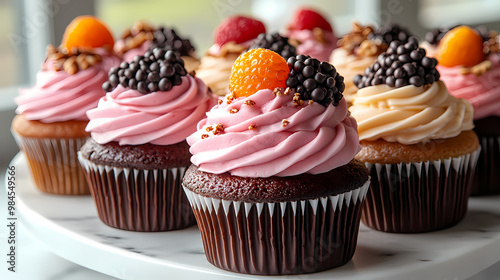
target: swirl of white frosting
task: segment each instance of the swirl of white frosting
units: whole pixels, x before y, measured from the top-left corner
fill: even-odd
[[[360,89],[357,93],[352,106],[349,109],[358,123],[358,129],[360,140],[371,140],[383,139],[389,142],[397,142],[408,145],[428,141],[433,139],[452,138],[464,131],[473,129],[473,106],[464,99],[459,99],[450,95],[443,82],[439,81],[427,86],[417,87],[410,85],[399,88],[393,88],[386,85],[373,86]]]

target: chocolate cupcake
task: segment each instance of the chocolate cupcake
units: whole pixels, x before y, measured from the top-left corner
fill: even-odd
[[[353,158],[359,147],[355,121],[350,117],[341,94],[343,87],[342,79],[332,65],[302,55],[285,60],[275,52],[258,48],[244,53],[235,62],[229,87],[232,93],[219,102],[199,125],[198,130],[186,139],[190,147],[192,165],[186,172],[183,185],[196,217],[200,230],[207,260],[221,269],[243,273],[271,275],[309,273],[328,269],[345,264],[352,258],[356,245],[362,205],[369,183],[368,170]],[[313,88],[305,77],[318,77]]]
[[[472,122],[473,108],[466,100],[456,98],[450,95],[435,68],[437,64],[437,60],[425,56],[425,50],[418,47],[418,41],[411,37],[407,43],[396,41],[392,42],[386,52],[381,54],[373,65],[366,69],[365,75],[355,77],[354,82],[359,88],[352,105],[349,109],[358,123],[361,149],[356,158],[364,162],[370,171],[372,181],[362,216],[362,221],[370,227],[382,231],[400,233],[427,232],[450,227],[462,220],[467,210],[467,203],[471,189],[471,183],[480,149],[477,136],[472,130],[474,126]]]
[[[101,99],[97,108],[87,112],[90,121],[86,129],[92,136],[79,151],[79,158],[94,198],[100,219],[107,225],[121,229],[136,231],[164,231],[178,229],[193,225],[195,221],[187,199],[181,188],[181,181],[185,171],[189,165],[189,147],[184,139],[195,130],[197,123],[216,102],[216,97],[208,91],[207,86],[199,79],[187,74],[180,57],[175,52],[155,49],[142,56],[138,56],[130,63],[123,62],[118,68],[113,68],[109,74],[109,80],[102,86],[108,93]]]
[[[92,16],[80,16],[72,21],[65,31],[63,42],[59,48],[51,45],[47,49],[47,57],[37,75],[36,83],[32,88],[20,89],[19,95],[15,100],[18,106],[16,110],[17,115],[12,122],[11,130],[18,145],[25,155],[36,187],[41,191],[52,194],[71,195],[89,195],[89,189],[77,158],[77,152],[90,135],[84,129],[88,122],[86,111],[96,107],[99,100],[104,94],[101,84],[107,80],[107,74],[110,68],[119,64],[120,60],[111,50],[114,43],[113,36],[102,21]]]

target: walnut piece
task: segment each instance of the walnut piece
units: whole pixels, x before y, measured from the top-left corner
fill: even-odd
[[[75,74],[81,70],[85,70],[94,65],[102,61],[102,57],[88,49],[78,49],[74,50],[70,53],[63,50],[52,45],[47,46],[47,59],[50,59],[54,61],[54,70],[59,71],[63,70],[64,71],[71,75]]]

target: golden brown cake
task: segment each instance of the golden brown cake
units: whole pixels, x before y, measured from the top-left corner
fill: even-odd
[[[459,99],[450,95],[436,68],[437,60],[425,56],[425,50],[418,47],[418,41],[411,37],[408,42],[392,42],[386,52],[381,54],[373,65],[366,69],[365,75],[355,77],[354,82],[359,89],[350,108],[352,115],[358,122],[361,150],[356,157],[369,168],[372,180],[361,220],[370,227],[382,231],[399,233],[422,232],[434,231],[452,226],[462,220],[467,210],[467,203],[471,190],[471,181],[473,177],[480,149],[477,135],[473,130],[473,109],[471,104],[464,99]]]
[[[79,195],[90,193],[77,158],[77,152],[90,134],[84,131],[88,120],[86,114],[87,110],[95,107],[104,93],[102,86],[111,67],[120,64],[120,59],[110,51],[114,43],[113,36],[103,22],[92,16],[81,16],[72,21],[66,30],[62,44],[58,47],[49,46],[47,50],[47,57],[42,66],[42,70],[38,73],[36,83],[32,88],[20,90],[19,95],[15,100],[18,106],[16,110],[17,115],[12,122],[12,132],[20,148],[24,152],[32,173],[35,184],[41,191],[54,194]]]

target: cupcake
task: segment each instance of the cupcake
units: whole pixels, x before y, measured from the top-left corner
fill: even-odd
[[[121,37],[116,43],[114,48],[116,53],[120,54],[124,62],[131,62],[137,55],[144,55],[146,51],[156,48],[162,48],[165,50],[172,50],[178,52],[184,63],[184,67],[189,73],[196,69],[200,63],[200,62],[196,55],[195,49],[192,45],[189,39],[185,39],[178,36],[175,30],[164,26],[154,27],[143,21],[138,21],[129,29],[124,31]]]
[[[186,197],[181,188],[181,181],[185,171],[190,165],[189,147],[184,139],[195,131],[197,124],[211,107],[216,104],[216,98],[201,80],[187,73],[180,56],[175,52],[157,48],[152,51],[147,51],[144,56],[138,56],[130,63],[123,62],[120,67],[110,70],[109,79],[102,87],[108,92],[99,102],[97,108],[88,111],[89,123],[85,130],[91,133],[91,138],[85,142],[78,155],[95,202],[99,217],[105,224],[116,228],[134,231],[164,231],[184,228],[196,223]]]
[[[473,130],[473,107],[464,99],[459,99],[449,94],[436,69],[437,61],[433,58],[426,57],[424,49],[418,47],[418,41],[413,37],[406,43],[396,41],[392,42],[386,52],[380,55],[375,63],[366,70],[364,76],[355,76],[354,83],[360,88],[354,99],[353,105],[349,109],[357,121],[361,150],[356,157],[367,166],[371,174],[371,185],[362,215],[362,221],[370,227],[381,231],[399,233],[427,232],[446,228],[455,225],[465,216],[478,154],[480,149],[477,136]]]
[[[458,26],[447,32],[438,43],[436,54],[439,63],[437,67],[443,81],[451,94],[459,98],[466,98],[474,108],[474,117],[475,131],[478,135],[482,149],[479,158],[476,174],[473,183],[472,195],[484,195],[500,193],[500,148],[500,62],[498,41],[499,37],[496,32],[482,29],[473,29],[466,26]]]
[[[114,41],[112,35],[106,26],[97,18],[90,16],[82,16],[73,20],[67,28],[61,46],[57,47],[49,46],[46,59],[37,75],[36,84],[31,88],[19,90],[19,96],[14,100],[18,105],[11,129],[18,145],[25,155],[36,187],[43,192],[54,194],[73,195],[89,194],[89,190],[77,158],[77,151],[89,135],[85,130],[88,121],[86,111],[96,107],[99,99],[105,94],[101,86],[107,79],[108,70],[114,65],[118,65],[121,61],[111,51]]]
[[[295,12],[293,17],[288,24],[284,33],[286,37],[290,38],[296,45],[297,53],[310,56],[321,61],[328,61],[331,53],[337,46],[337,38],[335,35],[331,25],[319,12],[309,8],[301,8]]]
[[[344,96],[349,106],[352,102],[354,95],[357,91],[357,87],[353,84],[353,79],[356,75],[364,73],[365,69],[374,63],[379,55],[386,50],[389,44],[394,40],[407,41],[411,34],[407,29],[396,24],[392,24],[376,29],[370,26],[362,26],[354,22],[351,32],[341,37],[337,43],[339,47],[332,52],[330,59],[330,63],[336,66],[338,70],[344,77],[345,87]]]
[[[198,124],[198,130],[186,139],[190,147],[192,164],[186,172],[183,182],[183,186],[193,209],[201,234],[207,260],[218,268],[241,273],[268,275],[309,273],[328,269],[345,264],[350,260],[355,250],[362,205],[369,183],[368,171],[361,163],[353,159],[359,147],[355,120],[351,118],[341,94],[343,87],[342,79],[331,64],[302,55],[290,58],[287,63],[279,54],[266,49],[253,49],[240,56],[234,64],[229,87],[230,93],[207,113],[207,118]],[[299,83],[305,77],[317,77],[315,86],[298,93]],[[285,87],[291,79],[296,86]]]
[[[213,35],[213,40],[214,44],[210,47],[201,59],[201,63],[196,70],[196,75],[206,83],[214,93],[220,96],[225,96],[228,92],[228,88],[231,69],[238,56],[250,46],[258,35],[266,32],[264,24],[258,20],[246,16],[236,15],[224,19],[216,28]]]

